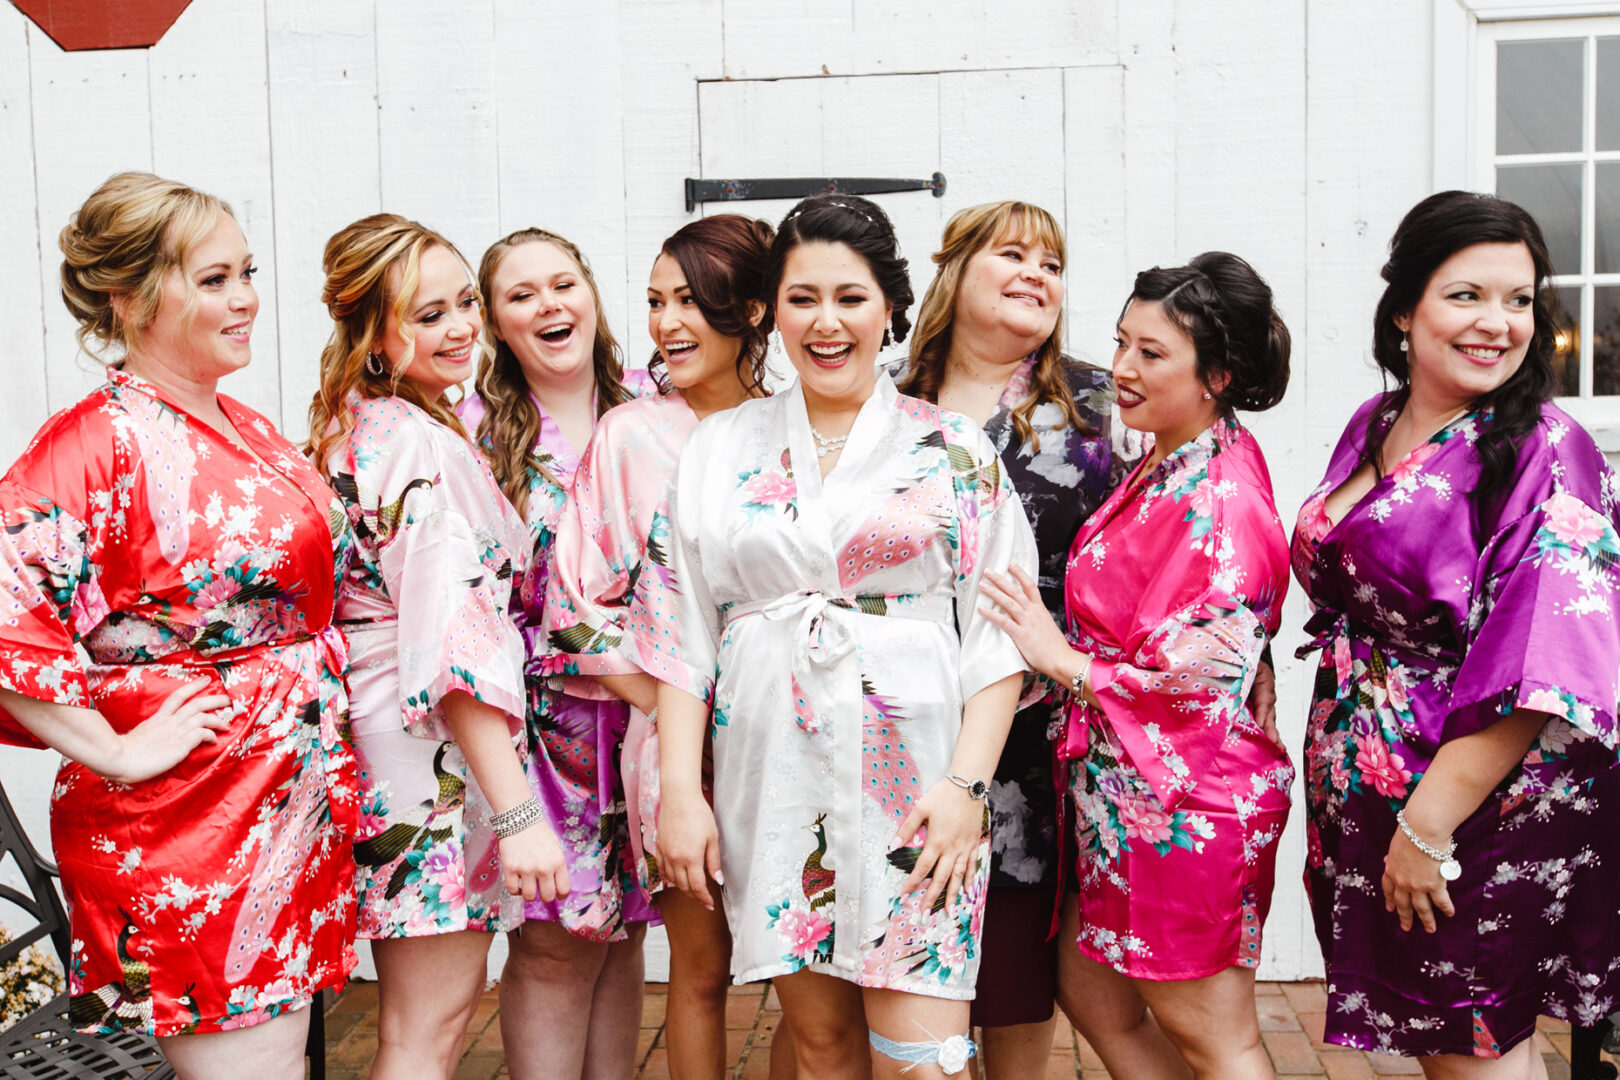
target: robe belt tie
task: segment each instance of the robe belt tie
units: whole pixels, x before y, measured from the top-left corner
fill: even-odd
[[[862,701],[853,622],[863,616],[890,616],[947,624],[953,610],[949,599],[924,597],[917,594],[830,596],[816,590],[804,590],[766,601],[732,605],[723,612],[728,625],[755,615],[774,622],[789,622],[796,719],[805,733],[822,744],[833,765],[832,781],[826,792],[828,852],[822,863],[838,876],[833,920],[836,926],[832,962],[835,969],[853,973],[859,968],[860,904],[864,892],[861,835],[861,779]]]

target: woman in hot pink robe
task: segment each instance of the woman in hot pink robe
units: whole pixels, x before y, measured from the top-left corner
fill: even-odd
[[[1099,704],[1072,707],[1058,756],[1068,761],[1068,784],[1077,812],[1082,952],[1126,975],[1157,980],[1201,978],[1233,965],[1255,968],[1272,888],[1276,843],[1286,821],[1293,770],[1286,752],[1263,732],[1245,703],[1264,645],[1277,628],[1288,577],[1288,552],[1263,455],[1253,437],[1235,419],[1224,418],[1150,470],[1139,468],[1081,528],[1071,552],[1065,590],[1073,646],[1094,656],[1089,682]]]
[[[1290,339],[1263,280],[1238,257],[1213,251],[1181,267],[1143,271],[1116,326],[1114,377],[1123,422],[1146,435],[1146,457],[1082,526],[1070,551],[1065,584],[1068,638],[1051,623],[1032,581],[995,580],[985,592],[1033,668],[1069,689],[1070,702],[1057,747],[1076,819],[1078,898],[1063,914],[1064,933],[1080,952],[1060,974],[1060,1003],[1115,1076],[1150,1076],[1268,1076],[1273,1069],[1261,1043],[1253,985],[1294,769],[1287,755],[1246,704],[1268,640],[1277,627],[1288,578],[1288,551],[1263,454],[1234,413],[1271,408],[1287,388]]]

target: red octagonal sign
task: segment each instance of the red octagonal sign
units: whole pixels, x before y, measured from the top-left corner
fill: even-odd
[[[11,0],[19,9],[66,51],[149,47],[156,44],[189,4],[191,0]]]

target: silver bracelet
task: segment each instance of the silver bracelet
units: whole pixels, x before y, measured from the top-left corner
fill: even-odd
[[[644,714],[648,725],[651,727],[657,727],[658,710],[656,704],[651,710]]]
[[[1455,857],[1457,844],[1454,838],[1450,839],[1445,849],[1439,849],[1429,844],[1412,829],[1407,822],[1402,808],[1397,811],[1396,819],[1401,829],[1406,836],[1419,851],[1440,864],[1439,872],[1445,881],[1454,881],[1461,875],[1461,865]]]
[[[491,815],[490,822],[493,833],[499,839],[508,837],[524,830],[543,820],[544,812],[538,800],[532,796],[524,801],[508,809]]]
[[[1076,703],[1082,703],[1087,686],[1094,658],[1091,654],[1082,654],[1082,664],[1072,677],[1070,689],[1071,693],[1071,700]]]

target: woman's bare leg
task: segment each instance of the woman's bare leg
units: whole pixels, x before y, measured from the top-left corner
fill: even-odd
[[[379,1013],[378,1050],[371,1074],[372,1080],[446,1080],[452,1075],[461,1052],[467,1028],[485,984],[487,954],[494,935],[478,931],[462,931],[429,937],[377,940],[370,943],[379,978]]]
[[[1042,1077],[1052,1047],[1057,1018],[1055,1010],[1053,1016],[1042,1022],[981,1028],[982,1040],[979,1049],[982,1060],[981,1074],[989,1080],[1018,1080],[1022,1077]]]
[[[516,1080],[540,1080],[547,1077],[581,1077],[585,1066],[588,1040],[595,1013],[589,1006],[608,954],[609,944],[577,938],[557,923],[532,919],[508,935],[509,954],[501,975],[499,991],[499,1021],[509,1074]]]
[[[824,1080],[867,1080],[871,1076],[866,1021],[860,988],[845,980],[810,970],[772,979],[783,1008],[783,1029],[789,1033],[799,1075]]]
[[[1438,1055],[1417,1059],[1427,1080],[1547,1080],[1548,1075],[1542,1056],[1534,1050],[1535,1039],[1533,1035],[1496,1059],[1482,1058],[1460,1055]]]
[[[1214,975],[1200,979],[1165,981],[1133,980],[1165,1034],[1189,1064],[1196,1080],[1273,1080],[1276,1073],[1261,1043],[1254,994],[1254,970],[1233,966]]]
[[[1071,894],[1064,901],[1059,942],[1059,1006],[1103,1061],[1112,1076],[1146,1080],[1190,1080],[1192,1070],[1160,1028],[1130,979],[1080,953],[1075,943],[1078,932],[1077,898]]]
[[[646,923],[627,924],[627,940],[609,943],[591,1001],[591,1019],[582,1080],[623,1080],[634,1072],[638,1033],[640,1029],[645,980],[643,951]]]
[[[302,1080],[305,1072],[305,1044],[308,1036],[311,1006],[276,1017],[248,1028],[159,1038],[159,1046],[181,1080],[212,1080],[227,1076],[244,1080]]]

